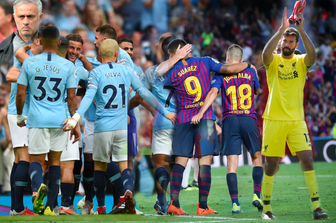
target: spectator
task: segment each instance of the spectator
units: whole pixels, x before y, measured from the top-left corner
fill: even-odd
[[[70,0],[66,0],[62,5],[62,13],[57,15],[56,18],[56,24],[55,24],[61,31],[63,30],[69,32],[67,33],[72,33],[73,29],[74,29],[81,24],[77,12],[76,6],[74,1]]]
[[[323,57],[325,60],[329,59],[329,55],[333,52],[333,50],[330,44],[331,43],[330,39],[326,39],[324,43],[320,46],[320,50],[323,55]]]
[[[115,14],[113,19],[111,20],[110,21],[110,25],[112,25],[115,29],[117,33],[117,40],[121,39],[122,38],[128,38],[128,37],[125,33],[122,28],[124,23],[124,21],[122,17],[118,14]]]
[[[9,3],[6,1],[1,1],[0,4],[0,43],[16,30],[16,28],[13,23],[13,6]]]
[[[329,16],[327,20],[326,19],[326,24],[328,32],[333,36],[333,39],[336,39],[336,13],[329,12]]]
[[[98,10],[91,12],[91,18],[88,22],[88,27],[89,29],[88,36],[91,42],[94,42],[95,38],[96,29],[101,26],[106,24],[106,18],[103,12],[99,10]]]

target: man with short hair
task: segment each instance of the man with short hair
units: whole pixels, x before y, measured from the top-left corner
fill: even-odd
[[[28,171],[29,167],[28,142],[28,132],[27,127],[19,128],[16,123],[16,115],[17,113],[15,103],[16,103],[17,83],[12,81],[10,99],[8,107],[8,119],[12,140],[13,147],[15,151],[15,161],[13,165],[11,176],[11,197],[13,198],[11,206],[11,210],[16,210],[10,214],[23,215],[33,214],[28,209],[24,209],[23,202],[23,193],[24,189],[28,183],[29,177]],[[0,45],[0,63],[13,59],[14,54],[19,48],[32,42],[33,37],[37,35],[37,30],[43,16],[42,11],[42,4],[40,0],[15,0],[13,8],[14,14],[14,18],[17,28],[15,32],[4,40]],[[28,105],[25,105],[23,114],[27,116],[28,110]]]
[[[254,104],[254,94],[258,94],[260,87],[256,71],[250,68],[229,77],[214,75],[213,78],[210,91],[207,95],[203,105],[198,114],[192,117],[192,124],[198,124],[202,118],[205,112],[215,100],[220,89],[222,89],[221,93],[222,97],[222,111],[223,115],[222,122],[222,137],[223,141],[221,154],[227,156],[227,172],[226,179],[232,203],[232,213],[237,214],[242,213],[238,199],[238,189],[237,176],[238,160],[242,150],[242,141],[250,153],[254,167],[252,172],[252,176],[254,184],[254,193],[252,203],[260,212],[262,209],[262,202],[260,199],[261,186],[263,173],[262,160],[260,149],[261,143]],[[226,60],[227,64],[234,64],[242,62],[243,50],[239,45],[233,43],[227,50]]]
[[[98,214],[106,214],[105,199],[106,178],[105,173],[110,178],[114,176],[110,172],[106,172],[108,163],[110,163],[110,157],[112,153],[112,160],[117,163],[122,173],[127,167],[127,102],[128,97],[127,90],[131,87],[150,103],[154,108],[171,121],[175,121],[175,114],[169,112],[163,107],[158,102],[152,94],[145,88],[136,74],[131,68],[116,63],[119,51],[118,43],[114,40],[108,39],[103,41],[100,46],[100,53],[102,61],[102,65],[90,71],[90,77],[87,91],[77,112],[73,115],[71,119],[67,119],[67,125],[63,128],[73,128],[79,119],[89,107],[93,100],[96,99],[97,111],[97,119],[95,122],[94,144],[98,146],[93,152],[94,166],[95,170],[94,175],[94,184],[98,205]],[[125,194],[120,198],[126,206],[126,209],[130,214],[135,213],[134,206],[135,205],[133,195],[131,191],[124,187]]]
[[[77,100],[75,95],[76,81],[76,76],[75,67],[69,62],[56,54],[58,46],[60,43],[59,30],[55,27],[46,27],[42,32],[42,37],[43,53],[26,59],[23,65],[18,81],[18,89],[16,101],[17,113],[17,125],[21,127],[26,125],[24,120],[27,119],[27,126],[29,130],[29,151],[31,164],[29,167],[30,177],[33,183],[39,187],[37,195],[33,203],[34,207],[39,206],[48,192],[48,198],[44,215],[55,215],[54,208],[54,203],[58,193],[61,178],[60,163],[60,157],[63,150],[66,146],[68,134],[62,131],[63,124],[62,123],[66,116],[64,100],[65,93],[67,93],[68,104],[70,113],[73,115],[77,107]],[[48,186],[43,183],[43,174],[42,165],[45,159],[46,154],[48,154],[49,173],[48,178],[49,183]],[[29,104],[30,106],[27,118],[22,114],[23,106],[25,102],[25,95],[27,88],[29,93]],[[75,135],[75,141],[78,141],[79,134],[78,128],[74,128],[71,134]]]
[[[315,47],[306,33],[304,29],[304,18],[302,13],[298,14],[298,18],[301,22],[296,28],[290,27],[287,18],[287,9],[285,8],[283,12],[282,22],[280,28],[267,43],[264,48],[262,55],[263,63],[266,69],[269,94],[265,111],[263,115],[264,121],[263,131],[262,154],[266,157],[265,162],[265,171],[262,186],[262,191],[264,203],[263,213],[261,217],[265,220],[274,220],[270,204],[272,195],[273,183],[280,157],[283,157],[285,153],[285,144],[287,143],[293,155],[296,154],[300,162],[311,199],[313,210],[313,215],[315,219],[325,219],[329,216],[321,208],[316,175],[313,164],[311,145],[306,124],[304,120],[303,97],[303,91],[306,79],[306,75],[310,67],[315,63],[316,57]],[[294,53],[299,44],[299,37],[301,36],[307,54],[295,55]],[[275,48],[282,37],[281,50],[282,54],[273,54]]]
[[[171,202],[167,213],[174,215],[188,215],[180,206],[179,197],[183,173],[189,158],[193,157],[193,152],[194,144],[202,146],[196,146],[195,151],[195,157],[201,157],[199,160],[200,165],[199,178],[199,200],[197,214],[202,215],[216,214],[219,213],[207,205],[207,200],[211,185],[211,162],[214,155],[218,155],[218,144],[217,137],[212,137],[212,141],[207,139],[212,133],[216,133],[215,124],[215,116],[211,107],[204,113],[203,118],[199,124],[195,125],[190,123],[193,114],[197,113],[203,105],[206,95],[210,90],[211,81],[210,80],[210,72],[212,71],[223,74],[237,73],[251,66],[249,63],[241,63],[228,65],[220,63],[208,57],[191,57],[190,53],[184,56],[178,52],[190,52],[191,46],[181,39],[175,39],[168,44],[168,52],[172,58],[160,64],[156,70],[156,76],[165,76],[161,84],[171,87],[175,94],[178,102],[178,119],[173,138],[173,154],[175,157],[175,164],[171,172],[170,190],[171,194]]]
[[[13,7],[9,2],[5,1],[1,1],[0,4],[0,43],[9,36],[16,30],[16,28],[13,24]]]

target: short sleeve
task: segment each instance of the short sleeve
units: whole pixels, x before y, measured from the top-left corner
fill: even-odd
[[[17,83],[23,85],[28,86],[28,73],[27,73],[29,66],[29,61],[27,60],[25,60],[22,66],[22,68],[20,72],[19,76],[17,80]]]
[[[72,67],[70,69],[67,81],[66,88],[66,89],[73,88],[77,88],[77,71],[75,66],[73,64]]]
[[[211,83],[211,88],[217,88],[219,90],[221,89],[223,85],[222,82],[222,77],[218,75],[214,75]]]
[[[260,87],[260,85],[258,77],[253,68],[252,71],[251,70],[253,77],[254,75],[254,90],[257,91]]]
[[[212,58],[208,57],[203,57],[202,60],[207,64],[208,64],[209,67],[211,71],[213,71],[217,73],[219,73],[221,68],[223,64],[224,63],[221,63],[217,61]]]
[[[15,56],[14,58],[14,62],[13,66],[17,68],[19,69],[17,70],[21,70],[22,66],[22,64]]]

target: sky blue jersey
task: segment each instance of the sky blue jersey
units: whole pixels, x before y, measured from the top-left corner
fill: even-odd
[[[16,82],[12,82],[11,86],[10,101],[9,99],[8,110],[8,114],[17,114],[16,105],[17,88],[17,84]],[[23,109],[23,115],[27,116],[29,108],[29,93],[27,89],[26,94],[25,103]],[[22,68],[22,63],[15,57],[14,58],[14,62],[13,66],[16,67],[20,72]],[[30,56],[34,56],[31,51],[32,50],[28,50],[26,53]]]
[[[144,86],[133,69],[116,63],[106,63],[96,68],[89,72],[88,88],[79,108],[76,112],[82,116],[89,107],[95,98],[97,108],[96,115],[95,128],[94,132],[102,132],[118,130],[127,130],[127,113],[129,96],[128,92],[131,86],[140,96],[163,115],[165,116],[169,113]]]
[[[147,89],[151,90],[154,96],[158,99],[159,103],[163,106],[170,112],[176,113],[176,98],[171,90],[167,89],[166,90],[162,84],[155,84],[155,75],[154,71],[155,71],[158,65],[156,65],[151,67],[146,70],[144,80],[143,78],[143,83],[146,87]],[[157,112],[156,112],[153,124],[153,129],[154,131],[162,129],[171,129],[174,127],[171,121],[167,119]]]
[[[134,69],[134,64],[128,53],[119,47],[119,55],[117,61],[117,63],[128,66],[133,69]],[[89,108],[86,112],[84,116],[85,118],[86,119],[90,121],[95,121],[96,119],[96,106],[92,103]],[[88,60],[94,67],[95,68],[102,64],[98,61],[96,57],[94,58],[87,58]]]
[[[67,89],[72,88],[76,88],[77,85],[75,67],[71,62],[55,54],[46,52],[26,59],[23,64],[17,83],[28,87],[30,100],[30,106],[27,119],[27,128],[63,128],[62,122],[67,118],[66,111],[64,104],[65,103],[64,96]]]

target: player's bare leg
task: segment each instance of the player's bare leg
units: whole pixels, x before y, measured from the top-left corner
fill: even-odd
[[[310,196],[315,219],[326,219],[328,216],[328,214],[322,211],[319,199],[319,192],[318,187],[315,170],[314,171],[313,160],[312,151],[310,150],[305,150],[303,151],[297,152],[297,155],[300,161],[301,166],[304,173],[305,180]]]

